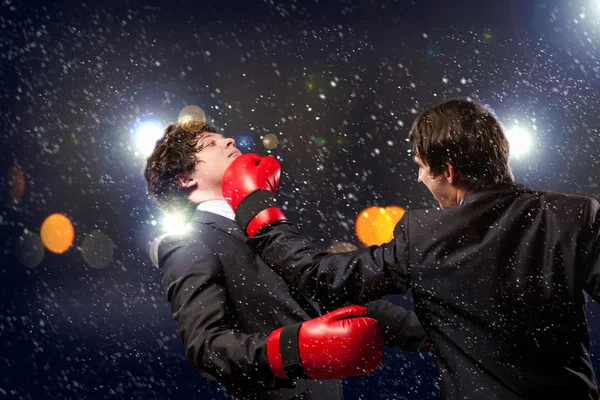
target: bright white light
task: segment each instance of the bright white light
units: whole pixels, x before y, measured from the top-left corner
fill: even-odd
[[[510,156],[518,159],[519,158],[528,154],[532,148],[533,142],[531,133],[519,126],[515,126],[505,131],[505,134],[510,146]]]
[[[185,220],[182,215],[176,214],[165,214],[163,221],[163,225],[167,233],[183,233],[187,230],[187,225]]]
[[[158,121],[146,121],[136,125],[134,140],[137,150],[142,156],[147,157],[151,154],[154,149],[157,140],[163,136],[164,128]]]

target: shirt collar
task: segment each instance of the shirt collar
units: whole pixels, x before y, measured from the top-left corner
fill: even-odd
[[[470,203],[476,200],[487,196],[498,195],[513,192],[524,192],[533,191],[532,189],[524,185],[512,183],[508,183],[506,184],[502,184],[496,187],[492,188],[488,188],[475,191],[471,191],[467,192],[463,198],[460,203],[461,205]]]
[[[209,200],[201,203],[197,206],[196,210],[206,211],[222,216],[231,220],[235,220],[235,213],[229,205],[225,200]]]

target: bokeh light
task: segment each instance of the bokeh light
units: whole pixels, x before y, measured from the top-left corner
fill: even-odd
[[[407,210],[402,207],[398,206],[390,206],[386,207],[386,213],[389,217],[395,227],[398,221],[402,218],[406,211]]]
[[[40,237],[35,233],[25,229],[22,235],[17,240],[15,246],[16,256],[20,263],[29,268],[36,268],[41,262],[44,255],[44,246]]]
[[[166,213],[163,218],[162,222],[164,229],[166,233],[186,232],[188,219],[186,219],[184,215],[176,213]]]
[[[441,49],[439,45],[435,44],[432,44],[427,47],[427,55],[432,58],[436,58],[440,56],[441,54]]]
[[[277,147],[278,143],[278,139],[276,135],[272,134],[268,134],[263,137],[263,145],[266,149],[271,150],[275,149]]]
[[[510,156],[518,159],[530,153],[533,143],[532,135],[529,131],[517,125],[505,130],[505,134],[510,146]]]
[[[196,131],[201,129],[206,123],[206,115],[202,108],[196,105],[188,105],[181,110],[178,117],[178,123],[182,126],[189,131]]]
[[[141,156],[146,157],[150,155],[154,149],[157,141],[164,135],[164,124],[155,119],[148,119],[146,120],[136,121],[132,130],[132,139],[137,151]]]
[[[113,262],[113,251],[115,246],[112,240],[105,234],[99,231],[93,231],[84,238],[81,250],[83,258],[90,267],[97,269],[102,269],[109,265]]]
[[[247,132],[242,132],[234,136],[234,139],[236,143],[236,147],[241,151],[243,152],[252,150],[254,146],[255,145],[253,135]]]
[[[56,213],[46,218],[42,224],[40,232],[40,236],[43,244],[50,251],[59,254],[66,252],[72,245],[74,237],[74,228],[72,223],[65,215]]]
[[[12,202],[16,204],[20,202],[24,194],[26,185],[25,176],[21,169],[18,166],[14,165],[10,169],[9,176],[10,194]]]
[[[359,213],[355,223],[355,231],[360,241],[366,246],[379,245],[389,242],[393,239],[393,232],[396,225],[405,213],[405,209],[397,206],[381,207],[373,206],[365,209]]]
[[[314,142],[316,146],[321,147],[325,145],[326,143],[326,139],[321,137],[317,137],[313,139],[313,143]]]
[[[367,242],[371,241],[373,234],[372,232],[373,230],[372,224],[375,219],[376,214],[380,211],[380,207],[373,206],[362,210],[358,215],[355,224],[355,231],[360,241],[364,244]]]

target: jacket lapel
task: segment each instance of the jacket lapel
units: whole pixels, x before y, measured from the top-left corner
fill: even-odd
[[[248,238],[235,221],[233,221],[225,217],[206,211],[196,210],[192,218],[194,222],[213,225],[216,228],[232,236],[246,244],[247,244]],[[290,295],[294,298],[301,308],[308,314],[310,318],[315,318],[321,315],[321,310],[319,305],[315,302],[308,299],[294,288],[288,285],[290,291]]]

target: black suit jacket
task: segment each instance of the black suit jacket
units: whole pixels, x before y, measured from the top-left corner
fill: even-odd
[[[297,380],[291,384],[276,379],[270,370],[266,356],[266,337],[279,327],[304,321],[320,315],[319,307],[290,286],[263,262],[254,249],[246,244],[247,238],[232,220],[209,212],[196,211],[185,233],[169,235],[159,245],[158,257],[163,285],[188,358],[203,376],[226,386],[234,398],[247,399],[299,399],[334,400],[343,398],[341,383],[335,380],[325,381]],[[415,314],[381,299],[368,305],[369,315],[378,320],[384,331],[387,345],[399,346],[409,350],[423,349],[429,345],[425,334]]]
[[[315,300],[332,302],[363,301],[412,288],[417,315],[433,343],[443,399],[599,399],[599,390],[589,354],[590,347],[586,318],[586,291],[598,302],[600,294],[600,218],[598,201],[589,198],[537,191],[518,185],[509,186],[467,194],[462,205],[444,209],[415,210],[407,212],[395,228],[395,237],[390,243],[340,255],[326,253],[303,237],[288,224],[277,225],[254,238],[252,244],[262,251],[265,260],[302,292]]]

